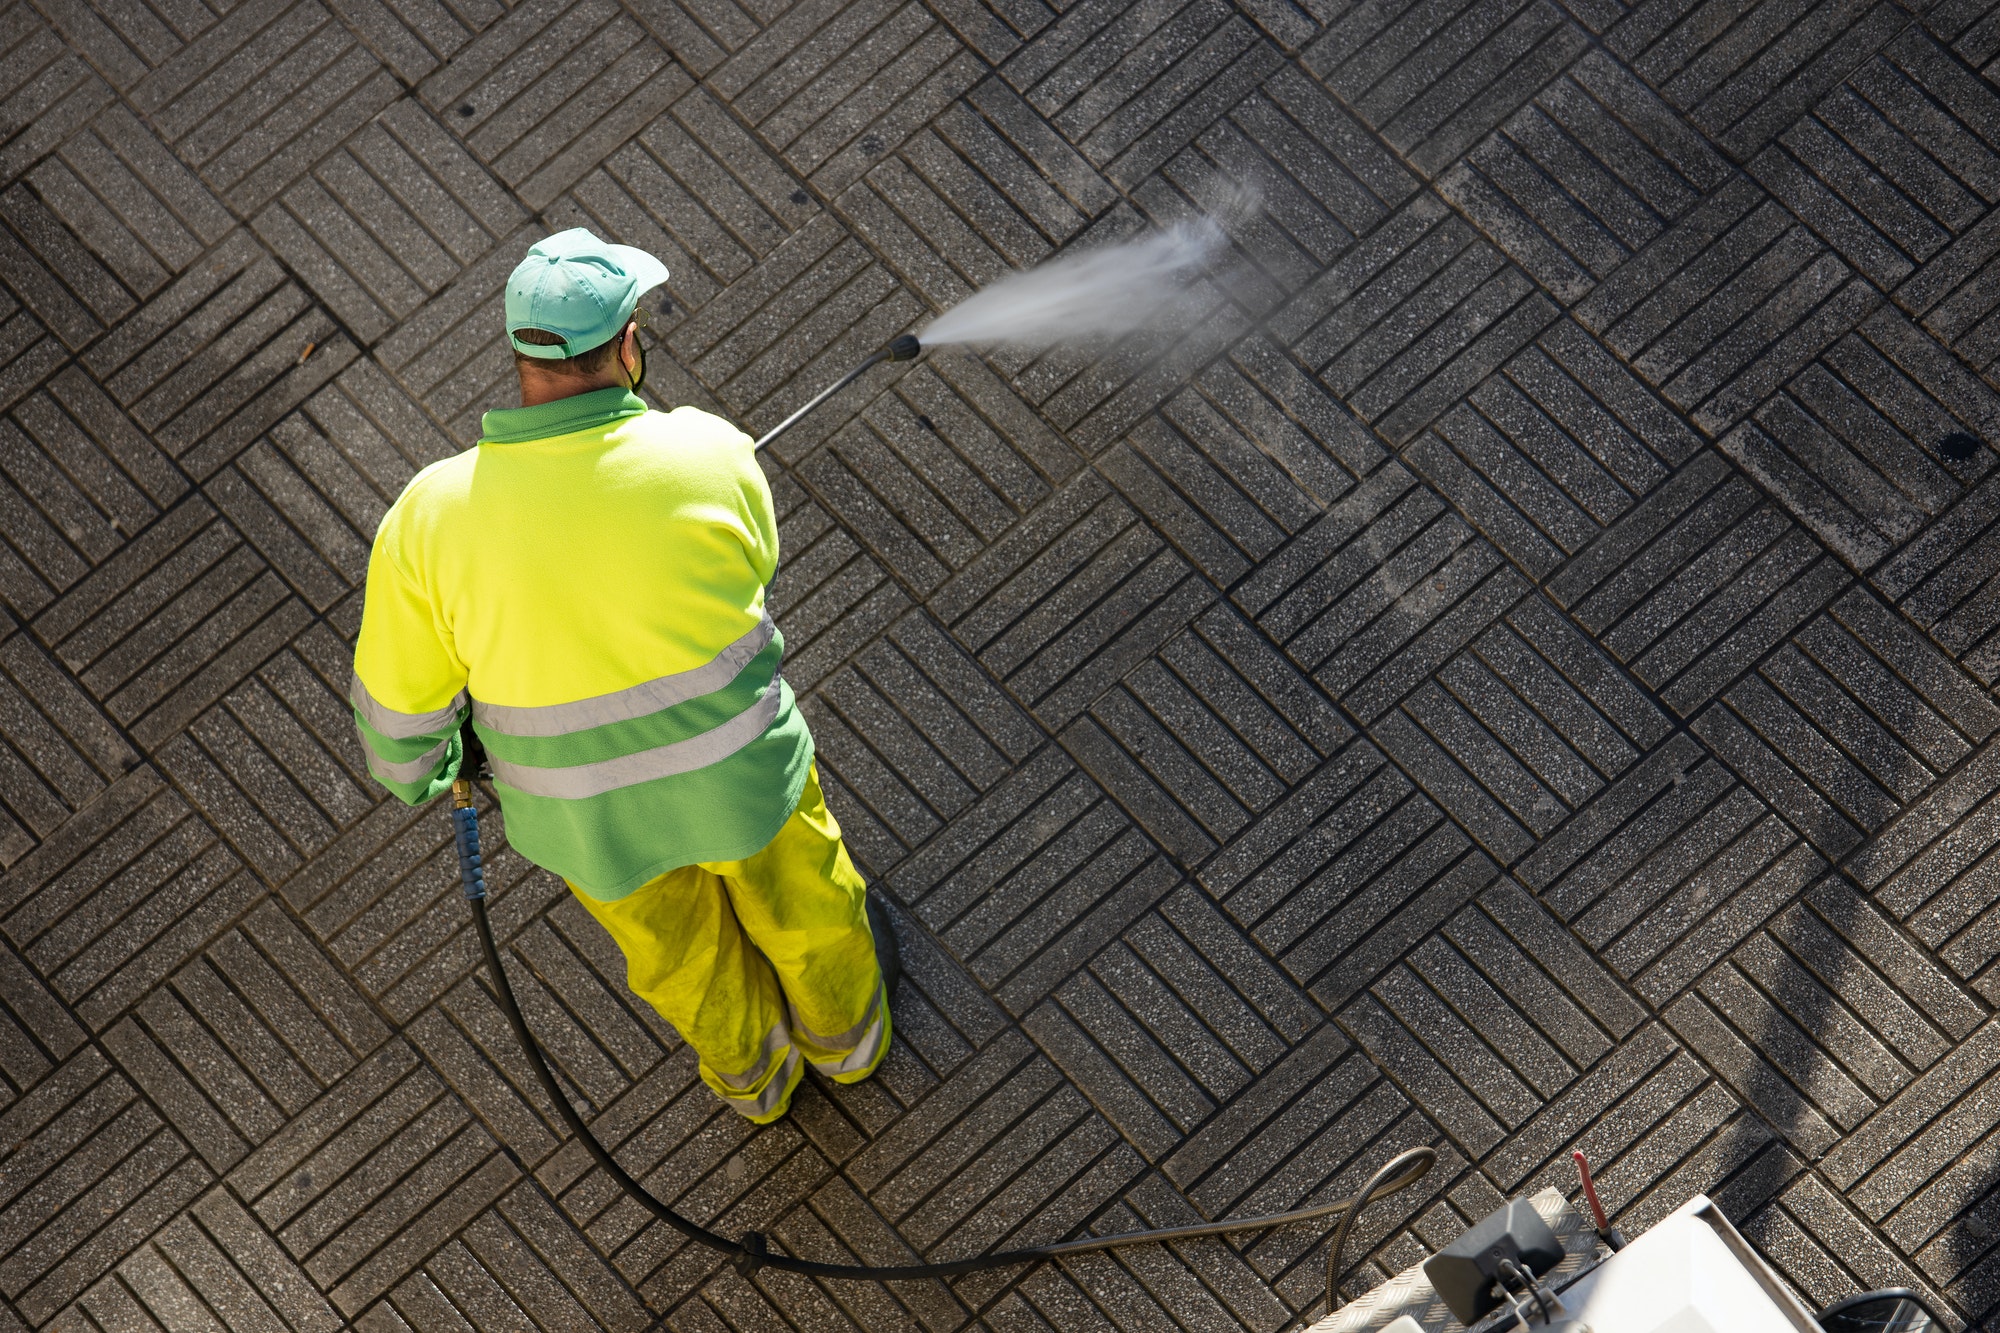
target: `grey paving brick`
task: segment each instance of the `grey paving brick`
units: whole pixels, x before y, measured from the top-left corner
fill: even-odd
[[[450,988],[474,965],[477,948],[462,910],[432,910],[456,884],[456,871],[441,858],[449,843],[449,831],[428,817],[436,811],[410,811],[392,803],[382,804],[328,844],[306,868],[284,881],[284,896],[367,995],[379,996],[396,1021],[406,1021]],[[504,827],[494,823],[483,838],[496,932],[504,939],[564,890],[554,877],[534,871],[504,844]],[[379,953],[385,942],[397,947]]]
[[[356,1067],[230,1173],[229,1182],[278,1241],[343,1311],[359,1311],[423,1259],[411,1250],[442,1223],[446,1233],[470,1218],[517,1174],[465,1107],[398,1041]]]
[[[589,1244],[554,1212],[547,1200],[526,1186],[517,1186],[471,1222],[460,1236],[431,1257],[420,1271],[390,1290],[386,1305],[411,1328],[428,1328],[440,1317],[467,1321],[512,1320],[517,1326],[551,1330],[568,1328],[626,1333],[649,1326],[651,1319],[635,1295]]]
[[[1847,585],[1849,577],[1812,537],[1782,516],[1718,455],[1702,453],[1565,566],[1547,585],[1555,600],[1676,712],[1686,717]]]
[[[1444,1171],[1459,1175],[1467,1162],[1433,1120],[1411,1109],[1390,1081],[1383,1080],[1335,1118],[1330,1116],[1326,1097],[1301,1098],[1282,1127],[1307,1140],[1305,1149],[1273,1171],[1241,1206],[1297,1206],[1305,1200],[1297,1192],[1305,1179],[1332,1171],[1336,1182],[1313,1194],[1324,1199],[1336,1198],[1340,1189],[1355,1191],[1379,1162],[1420,1143],[1437,1148]],[[1250,1262],[1293,1307],[1308,1311],[1323,1296],[1326,1247],[1322,1237],[1281,1233],[1264,1237],[1250,1254]],[[1365,1224],[1357,1222],[1353,1235],[1357,1249],[1373,1252],[1374,1262],[1357,1275],[1354,1286],[1376,1279],[1420,1251],[1405,1231],[1445,1189],[1441,1182],[1388,1203]],[[1266,1205],[1264,1199],[1286,1201]]]
[[[1272,321],[1272,327],[1333,392],[1393,442],[1402,443],[1526,344],[1555,316],[1556,307],[1434,194],[1420,194],[1306,286]]]
[[[1983,421],[2000,402],[1922,332],[1885,309],[1841,341],[1720,442],[1722,448],[1857,571],[1866,572],[1899,546],[1907,545],[1989,468],[1984,451],[1955,465],[1937,454],[1938,443],[1955,433],[1983,430]],[[1922,561],[1919,555],[1902,563],[1905,570]]]
[[[1028,518],[940,587],[929,602],[959,640],[1045,721],[1059,725],[1078,714],[1117,679],[1213,600],[1214,594],[1162,540],[1137,522],[1137,515],[1090,473],[1051,495]]]
[[[1144,662],[1091,708],[1094,725],[1073,743],[1086,746],[1083,762],[1167,845],[1191,864],[1265,812],[1353,734],[1303,677],[1224,608],[1215,608]],[[1170,810],[1193,812],[1199,831]]]
[[[917,5],[864,4],[837,13],[831,4],[797,6],[713,71],[712,82],[789,162],[829,195],[838,194],[867,171],[882,154],[900,143],[978,81],[981,62],[966,51],[954,33]]]
[[[244,231],[236,230],[203,263],[175,280],[92,347],[86,365],[162,447],[198,477],[208,475],[354,358],[354,347]]]
[[[781,521],[780,534],[786,549],[811,551],[812,562],[798,561],[774,580],[767,598],[785,634],[788,652],[798,645],[788,676],[796,689],[809,689],[910,608],[910,599],[847,531],[829,525],[818,540],[809,544],[792,540],[787,528],[827,521],[824,511],[809,503],[797,514]]]
[[[1675,222],[1726,177],[1727,166],[1700,136],[1692,132],[1647,88],[1601,50],[1591,50],[1437,179],[1439,190],[1544,287],[1566,303],[1580,300],[1605,276]]]
[[[1304,62],[1417,169],[1432,178],[1517,107],[1530,100],[1580,52],[1588,38],[1551,5],[1531,3],[1461,7],[1435,15],[1413,5],[1390,10],[1348,5],[1329,15],[1326,31],[1304,52]]]
[[[0,1287],[32,1319],[43,1322],[122,1259],[213,1179],[189,1154],[186,1146],[95,1047],[88,1047],[4,1113],[12,1145],[7,1157],[7,1199],[0,1207],[0,1234],[8,1247]]]
[[[56,265],[72,295],[101,319],[114,320],[129,309],[135,298],[151,295],[165,280],[168,272],[128,234],[120,236],[121,227],[66,166],[51,158],[29,172],[27,184],[14,186],[3,197],[5,210],[19,235],[46,261]]]
[[[1684,423],[1574,323],[1558,322],[1405,447],[1404,457],[1482,533],[1533,579],[1543,579],[1661,481],[1699,445]]]
[[[1988,206],[1994,103],[1978,82],[1928,35],[1912,29],[1863,66],[1752,163],[1751,172],[1882,289],[1891,290],[1921,269],[1929,276],[1914,286],[1932,292],[1948,266],[1933,269],[1926,263],[1974,227]]]
[[[1744,1110],[1730,1114],[1725,1108],[1720,1087],[1693,1108],[1686,1122],[1674,1121],[1648,1146],[1648,1157],[1641,1161],[1660,1172],[1658,1182],[1625,1212],[1627,1223],[1637,1228],[1654,1224],[1699,1193],[1718,1193],[1755,1172],[1759,1161],[1774,1152],[1784,1152],[1783,1141],[1774,1134],[1765,1121]]]
[[[187,1321],[215,1321],[210,1326],[280,1328],[306,1333],[326,1333],[343,1325],[339,1315],[257,1221],[223,1189],[215,1189],[181,1213],[107,1275],[83,1293],[70,1311],[86,1313],[99,1327],[172,1326]]]
[[[1231,228],[1237,243],[1276,289],[1287,292],[1302,285],[1413,192],[1417,181],[1365,131],[1364,126],[1317,84],[1289,65],[1279,70],[1165,166],[1162,174],[1183,192],[1215,209],[1225,204],[1230,192],[1254,191],[1260,205],[1255,214],[1236,221]]]
[[[148,530],[146,540],[128,546],[44,613],[41,636],[117,721],[135,727],[148,745],[157,745],[264,661],[301,627],[308,613],[208,505],[197,498],[183,502],[171,516]]]
[[[152,769],[141,767],[118,781],[56,836],[13,865],[0,883],[1,929],[94,1030],[100,1030],[201,947],[262,893],[237,859]]]
[[[1335,698],[1343,697],[1364,720],[1372,720],[1520,595],[1518,581],[1491,550],[1402,467],[1393,465],[1377,471],[1238,585],[1232,598]]]
[[[66,1006],[12,948],[0,952],[0,1005],[4,1005],[4,1018],[0,1018],[0,1068],[15,1089],[30,1088],[84,1043],[87,1034]]]
[[[1030,1030],[1060,1064],[1078,1066],[1076,1079],[1150,1157],[1157,1160],[1252,1079],[1253,1071],[1130,944],[1118,943],[1100,953],[1089,972],[1079,974],[1055,993],[1063,1012],[1030,1018]],[[1253,1015],[1247,1015],[1257,1052],[1267,1064],[1284,1045]],[[1156,953],[1165,945],[1150,917],[1127,934],[1133,942]],[[1230,1017],[1244,1043],[1241,1000]],[[1179,979],[1188,990],[1200,983],[1199,974]],[[1226,989],[1211,982],[1211,992]]]
[[[418,102],[406,97],[369,122],[255,218],[252,229],[353,332],[372,342],[417,308],[524,219],[522,209]]]
[[[1027,266],[1073,236],[1116,195],[1095,170],[1002,83],[989,79],[872,169],[837,200],[842,213],[934,307],[943,308],[1013,267]]]
[[[4,19],[5,94],[0,103],[0,122],[8,127],[0,143],[0,179],[14,178],[66,136],[112,102],[115,93],[84,59],[64,42],[68,32],[58,33],[39,12],[17,0]]]
[[[1042,739],[1041,732],[922,611],[904,615],[887,638],[868,647],[856,663],[832,676],[806,706],[820,737],[821,763],[863,807],[853,814],[881,833],[864,841],[867,867],[885,873],[911,848],[1007,775]]]
[[[1038,391],[1069,378],[1038,406],[1048,421],[1067,432],[1072,442],[1090,454],[1100,454],[1137,427],[1198,372],[1252,331],[1252,320],[1241,305],[1232,303],[1222,275],[1213,269],[1181,290],[1172,313],[1162,322],[1178,332],[1167,338],[1141,336],[1114,345],[1109,355],[1092,360],[1081,350],[1059,349],[1042,358],[1019,383],[1049,367],[1053,372]],[[1163,208],[1157,220],[1171,226],[1194,208],[1184,197],[1161,189],[1147,191],[1141,202]]]
[[[238,927],[173,976],[168,987],[154,991],[105,1039],[115,1058],[216,1170],[227,1170],[387,1037],[387,1031],[347,982],[275,905],[266,900]]]
[[[1510,1134],[1485,1158],[1488,1174],[1511,1192],[1531,1188],[1536,1181],[1559,1176],[1568,1166],[1568,1151],[1583,1150],[1599,1174],[1618,1172],[1618,1161],[1702,1087],[1707,1075],[1657,1023],[1648,1023],[1629,1034],[1627,1039]],[[1617,1210],[1636,1192],[1628,1167],[1621,1193],[1606,1206]]]
[[[1904,28],[1908,14],[1892,5],[1836,0],[1750,13],[1715,4],[1689,4],[1666,0],[1648,0],[1631,8],[1605,36],[1609,48],[1690,117],[1695,126],[1739,162],[1747,160]]]
[[[755,1180],[783,1160],[800,1142],[796,1128],[766,1141],[751,1142],[740,1127],[716,1117],[720,1109],[695,1079],[693,1054],[685,1050],[635,1088],[632,1094],[598,1121],[600,1135],[623,1146],[624,1159],[659,1197],[672,1200],[684,1211],[700,1197],[693,1193],[707,1179],[736,1197],[754,1187]],[[594,1168],[555,1192],[563,1209],[628,1282],[639,1283],[679,1255],[684,1243],[628,1202]],[[560,1158],[542,1171],[546,1181],[560,1164],[566,1178],[585,1165],[581,1152],[575,1152],[573,1165]],[[742,1163],[733,1182],[728,1180],[731,1155]]]
[[[17,634],[0,643],[0,697],[6,701],[5,722],[0,728],[7,744],[0,757],[8,772],[6,806],[9,811],[6,860],[11,864],[43,836],[47,836],[139,760],[88,695],[26,634]]]
[[[1872,1232],[1825,1183],[1813,1175],[1803,1175],[1777,1201],[1746,1219],[1745,1232],[1788,1278],[1814,1302],[1824,1304],[1861,1291],[1882,1289],[1885,1283],[1935,1293],[1921,1275]]]
[[[1174,537],[1176,545],[1216,583],[1228,587],[1321,511],[1282,468],[1204,401],[1189,394],[1170,400],[1159,415],[1142,421],[1127,437],[1128,443],[1104,457],[1099,466],[1138,507]]]
[[[1992,838],[1986,804],[1991,782],[1991,759],[1984,747],[1973,761],[1904,813],[1856,858],[1854,874],[1892,914],[1907,924],[1917,938],[1960,977],[1975,979],[1982,992],[1990,988],[1983,940],[1988,907],[1980,875],[1968,872]]]
[[[1213,120],[1278,68],[1281,58],[1252,25],[1221,6],[1198,3],[1117,14],[1108,6],[1094,6],[1065,16],[1008,59],[1001,72],[1032,105],[1117,182],[1130,187],[1187,144]]]
[[[955,570],[961,569],[1049,493],[1049,480],[1036,465],[1055,467],[1059,478],[1075,467],[1073,455],[1053,437],[1008,430],[1026,415],[1024,403],[1004,401],[1004,386],[958,371],[959,387],[927,365],[904,377],[797,465],[797,475],[850,530],[859,534],[895,577],[917,597],[927,596]]]
[[[188,484],[171,462],[92,380],[72,365],[35,393],[18,401],[0,430],[6,484],[0,491],[9,512],[6,599],[17,611],[31,615],[156,518],[162,506],[184,494]]]
[[[666,347],[700,377],[717,386],[718,397],[753,430],[772,427],[810,394],[801,386],[818,386],[830,378],[827,367],[840,364],[842,370],[907,326],[920,310],[914,298],[829,216],[821,214],[776,248],[749,276],[732,284],[727,297],[712,301],[668,336]]]
[[[1594,289],[1576,308],[1577,317],[1709,435],[1719,435],[1862,319],[1881,300],[1878,293],[1779,204],[1741,177],[1733,179]]]
[[[108,108],[34,169],[30,177],[44,202],[92,252],[102,257],[128,288],[144,298],[167,276],[182,271],[227,233],[233,219],[213,193],[123,106]]]
[[[1479,852],[1370,745],[1357,743],[1224,849],[1203,877],[1212,887],[1225,888],[1224,905],[1321,1003],[1336,1003],[1362,986],[1489,883],[1496,870]]]
[[[107,72],[118,89],[125,90],[182,47],[188,39],[212,26],[217,16],[205,9],[167,12],[151,5],[108,13],[88,4],[65,3],[51,6],[44,12],[64,38],[98,68]]]
[[[1521,863],[1521,877],[1601,958],[1656,1006],[1680,991],[1814,879],[1827,863],[1691,737],[1680,733],[1616,782]],[[1754,740],[1738,725],[1746,745]]]
[[[1817,845],[1837,855],[1880,827],[1966,753],[1994,721],[1976,686],[1872,597],[1857,589],[1840,599],[1829,616],[1823,612],[1724,697],[1733,715],[1712,711],[1695,720],[1695,730]],[[1898,675],[1923,676],[1970,707],[1967,732],[1952,730]],[[1927,764],[1912,746],[1928,742],[1935,756]],[[1855,636],[1849,626],[1874,635],[1876,647]]]
[[[665,336],[685,313],[699,309],[820,211],[809,195],[803,203],[796,198],[799,182],[768,149],[735,122],[709,92],[697,86],[682,93],[670,108],[575,187],[570,197],[586,215],[576,220],[660,255],[672,272],[667,288],[674,308],[656,310],[655,336]]]
[[[4,319],[0,319],[0,347],[6,354],[4,371],[0,373],[0,403],[11,405],[33,390],[58,369],[68,357],[63,345],[34,314],[24,308],[10,296],[0,293],[0,309],[6,312]]]
[[[548,230],[531,224],[461,272],[460,277],[382,339],[374,350],[374,357],[412,399],[444,427],[455,447],[466,447],[479,439],[481,415],[488,408],[518,403],[517,390],[503,377],[512,376],[512,360],[505,343],[501,305],[505,279],[522,251]]]
[[[397,95],[396,81],[330,11],[316,3],[299,9],[267,3],[238,9],[150,71],[128,93],[134,105],[231,205],[244,213],[255,209]]]
[[[1942,232],[1947,243],[1926,258],[1896,293],[1898,301],[1923,319],[1925,326],[1983,370],[1991,362],[1988,281],[1982,275],[1993,248],[1984,164],[1993,130],[1985,108],[1985,90],[1967,68],[1938,46],[1943,41],[1975,68],[1988,65],[1992,56],[1990,26],[1976,6],[1947,6],[1929,25],[1931,34],[1913,33],[1897,41],[1876,63],[1884,66],[1868,84],[1893,97],[1908,82],[1929,93],[1918,106],[1929,118],[1923,140],[1937,140],[1947,173],[1926,195],[1948,219],[1924,215],[1932,233]],[[1942,80],[1943,96],[1929,88]]]
[[[133,310],[137,299],[50,209],[30,185],[21,181],[0,192],[0,209],[11,229],[0,234],[0,251],[6,254],[9,286],[73,351],[87,345]]]
[[[542,208],[653,119],[688,83],[685,73],[670,65],[667,53],[630,16],[613,4],[542,4],[516,9],[463,47],[418,86],[419,96],[531,208]]]
[[[1670,730],[1668,722],[1644,695],[1546,602],[1532,598],[1519,604],[1505,622],[1486,631],[1370,732],[1435,799],[1452,813],[1497,857],[1510,863],[1586,802]]]
[[[1018,769],[940,831],[889,876],[888,884],[993,993],[1018,1014],[1060,980],[1059,961],[1093,940],[1101,947],[1173,886],[1176,876],[1122,811],[1060,750],[1050,747]]]

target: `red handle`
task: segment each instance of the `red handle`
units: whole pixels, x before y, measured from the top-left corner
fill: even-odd
[[[1582,1188],[1587,1202],[1594,1217],[1596,1228],[1599,1232],[1606,1232],[1611,1228],[1606,1214],[1597,1195],[1588,1162],[1583,1152],[1578,1150],[1571,1152],[1581,1179]]]

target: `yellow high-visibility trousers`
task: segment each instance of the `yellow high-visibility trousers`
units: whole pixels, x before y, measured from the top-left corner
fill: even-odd
[[[888,1049],[892,1026],[865,904],[866,885],[845,849],[837,823],[826,806],[814,766],[796,809],[772,842],[745,860],[689,865],[668,872],[615,902],[600,902],[570,887],[589,912],[605,927],[627,957],[629,989],[652,1004],[697,1052],[701,1077],[721,1100],[757,1124],[783,1116],[807,1061],[837,1082],[852,1083],[870,1076]]]

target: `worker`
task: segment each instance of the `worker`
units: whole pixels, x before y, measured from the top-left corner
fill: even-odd
[[[636,393],[645,375],[636,303],[669,275],[656,257],[575,228],[535,243],[507,282],[504,310],[523,406],[485,412],[477,447],[421,470],[383,517],[371,555],[350,697],[373,775],[411,805],[445,792],[462,765],[461,722],[483,743],[511,847],[560,876],[626,955],[630,990],[652,1003],[698,1054],[700,1076],[723,1102],[757,1124],[783,1116],[806,1062],[840,1084],[868,1078],[887,1051],[892,1025],[865,890],[818,783],[812,736],[779,669],[784,642],[766,602],[780,552],[772,495],[747,434],[693,406],[654,412]]]

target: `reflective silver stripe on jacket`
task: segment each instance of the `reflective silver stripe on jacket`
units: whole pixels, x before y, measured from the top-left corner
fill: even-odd
[[[778,716],[782,703],[782,678],[775,675],[758,701],[726,722],[695,736],[638,752],[590,763],[559,767],[528,766],[504,760],[489,752],[489,763],[495,779],[528,795],[579,800],[655,779],[696,770],[723,760],[761,736]]]
[[[405,761],[393,761],[382,758],[371,749],[367,749],[367,760],[370,771],[380,780],[406,783],[424,781],[433,776],[444,757],[449,740],[440,742],[417,758]]]
[[[394,740],[411,739],[455,727],[458,714],[468,701],[467,693],[462,689],[444,708],[421,714],[411,714],[390,709],[372,696],[356,672],[351,679],[349,701],[370,727],[386,738]]]
[[[767,609],[758,624],[704,665],[637,684],[615,692],[571,702],[544,706],[505,706],[474,700],[474,717],[481,726],[504,735],[522,737],[554,737],[643,717],[725,688],[769,644],[777,629]]]

